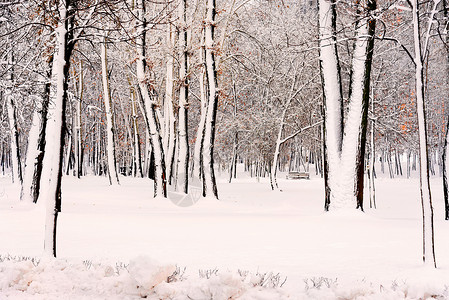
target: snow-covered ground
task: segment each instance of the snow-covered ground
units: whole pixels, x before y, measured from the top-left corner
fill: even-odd
[[[266,179],[257,180],[243,174],[232,183],[227,183],[224,175],[219,184],[220,201],[202,198],[196,205],[186,208],[176,206],[168,200],[152,200],[152,182],[147,179],[121,178],[121,186],[109,187],[107,178],[87,177],[80,179],[65,177],[63,181],[63,204],[58,226],[58,259],[51,261],[42,258],[44,227],[44,209],[17,203],[17,188],[12,185],[9,178],[0,178],[0,299],[136,299],[143,296],[153,299],[421,299],[433,297],[449,300],[449,221],[444,221],[441,177],[431,179],[435,216],[437,270],[427,269],[422,266],[422,229],[418,179],[378,179],[376,183],[377,210],[371,209],[366,202],[366,213],[323,213],[323,184],[321,179],[313,177],[309,180],[286,180],[280,175],[279,184],[282,191],[272,192]],[[170,276],[177,269],[181,274]]]

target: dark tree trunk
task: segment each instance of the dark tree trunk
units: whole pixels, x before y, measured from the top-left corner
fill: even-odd
[[[449,119],[449,115],[447,119],[445,138],[444,141],[443,153],[442,157],[443,179],[443,190],[444,194],[445,212],[445,220],[449,220],[449,191],[447,175],[447,170],[449,166],[447,165],[448,153],[447,154],[448,149]],[[446,32],[446,78],[448,84],[449,82],[449,34]],[[443,9],[444,15],[447,20],[449,14],[448,9],[449,11],[447,0],[443,0]]]
[[[33,183],[31,187],[31,193],[34,203],[36,203],[38,199],[40,191],[41,179],[45,149],[46,142],[45,135],[47,123],[47,118],[49,102],[50,83],[46,83],[45,88],[40,115],[41,115],[39,132],[38,145],[38,149],[39,153],[36,159],[35,164],[33,176]]]
[[[449,159],[447,151],[448,151],[448,140],[449,122],[449,118],[448,118],[446,126],[446,131],[443,150],[442,165],[443,163],[443,191],[444,195],[445,211],[445,220],[449,220],[449,191],[447,174],[448,170],[447,159]]]
[[[367,56],[365,62],[365,74],[363,86],[363,107],[361,127],[360,149],[359,149],[357,161],[357,208],[363,210],[363,198],[364,182],[365,160],[366,140],[368,120],[368,112],[370,93],[370,79],[373,56],[374,48],[374,38],[376,23],[375,19],[370,17],[368,24],[368,32],[369,38],[367,48]],[[375,0],[368,0],[366,9],[371,12],[376,11],[377,4]]]

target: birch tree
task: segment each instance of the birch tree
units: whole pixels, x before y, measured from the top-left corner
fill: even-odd
[[[188,194],[189,160],[188,127],[188,83],[189,85],[188,76],[188,58],[187,35],[186,0],[180,0],[178,8],[179,30],[179,34],[180,64],[179,73],[180,87],[179,91],[178,126],[178,138],[179,142],[178,159],[178,174],[177,179],[183,192]]]
[[[176,40],[175,26],[172,24],[169,15],[169,21],[167,25],[167,43],[166,66],[166,74],[164,106],[164,131],[163,142],[166,165],[166,173],[167,175],[170,184],[174,174],[174,161],[176,140],[175,129],[175,125],[174,102],[175,100],[174,79],[175,46]]]
[[[423,41],[421,34],[421,26],[420,12],[418,0],[411,0],[413,20],[414,52],[416,98],[419,138],[419,165],[421,202],[422,206],[423,228],[423,260],[426,265],[430,265],[436,268],[436,263],[434,245],[434,221],[432,201],[429,178],[429,159],[427,139],[427,133],[425,101],[424,97],[425,93],[424,72],[423,64],[428,54],[429,41],[431,37],[431,31],[434,18],[437,11],[437,7],[440,1],[436,0],[432,1],[429,7],[429,15]]]
[[[216,0],[207,0],[205,24],[204,33],[205,31],[205,62],[206,70],[207,92],[207,105],[206,118],[204,132],[204,139],[202,152],[203,172],[203,196],[212,195],[218,199],[218,193],[214,168],[214,148],[215,136],[216,118],[218,101],[217,78],[217,72],[215,60],[214,40],[216,11]]]
[[[109,181],[111,185],[119,185],[119,180],[117,171],[115,137],[114,121],[113,104],[111,96],[110,88],[109,83],[108,64],[107,55],[107,41],[105,36],[100,44],[101,48],[102,79],[103,89],[103,96],[104,104],[106,112],[106,118],[107,150],[108,174]]]
[[[444,139],[442,159],[443,171],[443,191],[445,207],[445,220],[449,220],[449,188],[448,179],[449,157],[449,149],[448,145],[449,133],[449,116],[446,120],[446,127]],[[446,29],[445,35],[441,36],[445,43],[446,57],[446,84],[449,85],[449,35]],[[443,15],[446,20],[445,25],[447,27],[449,20],[449,6],[446,0],[443,0]]]
[[[136,38],[135,40],[137,53],[136,66],[136,74],[139,87],[145,106],[147,127],[150,137],[150,141],[154,157],[155,166],[154,170],[155,174],[154,185],[154,196],[166,196],[166,174],[164,154],[161,135],[160,132],[160,124],[157,116],[156,107],[156,103],[150,92],[151,87],[148,84],[146,74],[145,47],[146,43],[145,43],[147,28],[147,22],[145,12],[145,2],[142,0],[137,0],[136,5],[136,13],[137,27]]]

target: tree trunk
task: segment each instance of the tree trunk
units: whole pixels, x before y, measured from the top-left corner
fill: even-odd
[[[50,69],[48,75],[47,81],[41,94],[41,99],[40,103],[37,103],[34,111],[32,123],[28,137],[29,142],[27,152],[25,167],[24,178],[21,191],[21,200],[23,201],[36,203],[38,199],[40,191],[42,170],[43,168],[43,161],[45,150],[46,141],[45,140],[45,135],[47,123],[47,117],[49,102],[51,71],[52,66],[51,59],[49,65]]]
[[[174,61],[175,33],[172,24],[168,24],[168,46],[169,50],[167,54],[166,73],[166,85],[165,90],[166,90],[164,102],[164,121],[165,119],[163,144],[166,164],[166,171],[170,185],[174,174],[174,163],[176,140],[175,129],[174,100]]]
[[[202,46],[199,50],[201,67],[200,66],[199,80],[199,84],[201,104],[201,113],[195,140],[193,159],[191,165],[192,172],[191,176],[199,179],[203,179],[203,164],[202,160],[203,156],[202,154],[203,150],[205,124],[206,122],[207,108],[206,87],[204,83],[205,81],[206,68],[205,63],[205,56],[204,35],[204,31],[203,29],[202,42],[201,40]]]
[[[339,61],[337,49],[336,36],[336,0],[327,1],[321,0],[318,1],[319,11],[319,36],[320,58],[320,69],[323,92],[323,142],[325,185],[325,210],[329,210],[332,195],[336,182],[336,178],[332,171],[337,169],[341,152],[343,133],[343,115],[342,92]]]
[[[106,115],[106,128],[107,146],[106,144],[107,152],[108,176],[110,185],[119,185],[119,180],[117,170],[115,142],[114,121],[114,115],[112,105],[113,105],[110,91],[107,61],[107,45],[106,36],[101,43],[102,78],[103,88],[103,97]]]
[[[136,61],[137,75],[138,82],[141,94],[144,101],[146,122],[152,148],[152,153],[154,156],[154,197],[159,196],[166,197],[166,178],[164,154],[160,130],[159,120],[157,119],[156,108],[156,104],[150,92],[150,88],[147,83],[146,73],[145,50],[146,23],[145,12],[145,2],[142,0],[138,0],[136,5],[137,9],[137,27],[138,29],[136,41],[137,54],[138,56]]]
[[[350,93],[349,110],[344,130],[344,135],[342,139],[342,120],[341,85],[335,39],[335,8],[333,3],[322,0],[319,4],[320,24],[320,58],[325,106],[325,129],[324,133],[327,168],[328,177],[325,181],[329,186],[329,195],[325,202],[325,209],[358,208],[363,210],[364,160],[366,139],[367,117],[367,112],[369,100],[369,87],[374,41],[375,20],[368,13],[376,9],[376,2],[368,0],[364,3],[360,3],[359,9],[367,9],[361,14],[364,18],[358,21],[356,27],[356,40],[354,44]]]
[[[218,199],[218,193],[214,169],[214,149],[215,135],[216,117],[218,102],[217,79],[217,72],[215,63],[214,38],[216,7],[215,0],[207,0],[207,8],[205,24],[205,59],[208,94],[208,102],[205,127],[204,136],[203,153],[203,167],[204,171],[203,182],[203,196],[207,196],[211,192],[214,197]]]
[[[78,97],[76,105],[76,110],[75,133],[75,166],[76,178],[80,178],[82,174],[83,153],[82,142],[82,130],[81,125],[82,127],[81,112],[81,107],[83,95],[83,64],[81,60],[79,66],[79,70]]]
[[[68,45],[68,29],[73,18],[68,17],[67,10],[70,5],[70,0],[58,2],[59,19],[56,30],[56,43],[52,73],[49,108],[48,113],[50,117],[47,126],[45,135],[47,143],[45,147],[45,154],[43,166],[42,183],[43,193],[40,194],[39,199],[43,198],[42,202],[46,203],[47,209],[45,227],[44,254],[50,256],[56,257],[56,234],[58,213],[61,211],[61,190],[62,168],[62,162],[64,150],[65,118],[65,114],[67,82],[70,58],[73,48],[73,44]]]
[[[449,156],[448,140],[449,132],[449,118],[448,118],[446,126],[446,130],[444,142],[443,153],[443,190],[444,194],[445,212],[445,220],[449,220],[449,195],[448,178]]]
[[[236,177],[237,159],[238,140],[238,131],[236,131],[234,135],[234,139],[233,143],[232,154],[230,165],[229,176],[229,183],[231,183],[232,179]]]
[[[187,39],[186,0],[181,0],[178,7],[179,29],[180,64],[179,75],[180,84],[179,99],[179,103],[178,116],[179,120],[178,127],[178,138],[179,142],[178,155],[178,163],[177,182],[184,193],[188,193],[189,165],[189,155],[188,132],[188,94],[188,56]]]
[[[17,120],[17,115],[16,106],[11,90],[7,89],[5,95],[7,107],[9,124],[10,130],[10,147],[12,155],[11,159],[12,161],[12,181],[17,184],[22,184],[22,171],[20,150],[19,143],[19,134]]]
[[[446,130],[444,140],[443,152],[442,157],[443,181],[443,186],[445,209],[445,220],[449,220],[449,194],[448,179],[449,155],[448,151],[449,151],[448,147],[449,127],[449,114],[446,120]],[[446,84],[449,84],[449,35],[447,32],[446,35]],[[444,0],[443,1],[443,12],[446,19],[447,19],[449,14],[449,10],[448,3]]]
[[[429,178],[429,159],[427,143],[426,113],[425,109],[424,92],[423,60],[423,56],[427,49],[426,45],[422,48],[421,44],[420,25],[420,15],[417,0],[412,0],[413,28],[414,35],[415,65],[416,102],[417,104],[418,128],[419,138],[419,152],[420,184],[423,224],[423,260],[426,265],[431,265],[436,268],[436,263],[434,247],[434,237],[433,210]],[[429,30],[433,21],[433,14],[429,22]],[[427,38],[429,38],[429,32],[427,33]]]
[[[133,176],[136,177],[136,176],[143,177],[142,165],[141,152],[139,137],[138,130],[138,124],[137,120],[138,118],[136,104],[136,93],[134,89],[131,89],[131,105],[132,113],[133,145],[134,143],[133,152]]]
[[[375,195],[375,185],[374,174],[376,157],[375,146],[375,142],[374,138],[375,132],[375,120],[371,118],[370,142],[370,146],[369,167],[368,173],[369,177],[370,195],[370,208],[377,208],[376,206]],[[371,107],[371,111],[374,116],[374,98],[372,97]]]

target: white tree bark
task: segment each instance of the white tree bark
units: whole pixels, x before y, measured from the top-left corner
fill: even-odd
[[[106,115],[106,119],[107,151],[108,174],[110,185],[119,185],[119,181],[116,164],[115,138],[114,127],[114,116],[112,108],[112,102],[109,83],[107,61],[107,50],[106,39],[104,36],[101,46],[102,75],[103,91],[103,97],[105,108]]]
[[[349,110],[345,125],[340,164],[338,172],[338,187],[331,192],[331,208],[355,208],[357,205],[357,196],[354,189],[357,185],[357,159],[361,141],[360,137],[362,133],[362,124],[364,100],[363,98],[366,74],[365,67],[368,54],[368,36],[369,36],[367,20],[361,20],[356,32],[356,39],[354,47],[352,66],[352,78],[351,95],[349,103]]]
[[[359,180],[363,180],[363,173],[359,174],[360,161],[364,156],[364,141],[366,134],[367,93],[369,88],[370,68],[373,42],[372,37],[374,33],[374,20],[366,13],[375,8],[375,2],[361,1],[360,8],[367,10],[361,16],[357,23],[352,65],[352,83],[350,89],[349,110],[343,132],[341,85],[339,70],[338,56],[335,45],[335,19],[334,3],[323,0],[319,1],[320,28],[320,56],[323,90],[325,102],[324,112],[325,116],[325,154],[328,162],[327,169],[328,174],[327,181],[329,188],[326,201],[326,209],[358,208],[358,194],[361,187]]]
[[[176,139],[175,132],[175,118],[173,104],[174,106],[174,58],[175,36],[173,25],[169,22],[167,35],[168,48],[166,68],[167,69],[166,76],[166,90],[164,104],[164,133],[163,142],[166,166],[166,172],[170,183],[174,173],[174,159]]]
[[[435,0],[433,10],[429,19],[428,28],[426,35],[426,39],[422,48],[421,43],[420,24],[418,0],[412,0],[413,28],[414,36],[415,70],[416,95],[419,141],[419,152],[420,184],[423,224],[423,260],[426,265],[436,267],[436,263],[434,246],[433,210],[429,178],[429,158],[427,144],[426,113],[425,109],[424,90],[423,63],[429,37],[433,19],[439,0]]]
[[[75,170],[77,178],[81,178],[82,164],[82,156],[83,152],[82,147],[82,131],[81,124],[82,126],[81,112],[81,108],[83,96],[83,84],[84,86],[83,77],[83,64],[81,60],[79,63],[79,77],[78,90],[77,94],[78,94],[76,106],[76,110],[75,133]]]
[[[204,132],[206,119],[207,109],[207,101],[205,87],[205,72],[206,74],[205,57],[204,34],[201,40],[202,45],[199,50],[199,54],[201,65],[199,75],[199,83],[201,106],[201,110],[200,119],[196,135],[193,158],[191,163],[192,173],[192,177],[202,178],[203,168],[202,156],[204,137]]]
[[[49,99],[51,74],[51,70],[48,70],[48,76],[43,77],[43,81],[46,82],[40,96],[36,101],[31,127],[28,136],[28,143],[23,182],[21,192],[21,200],[27,202],[37,202],[39,196],[41,183],[42,169],[43,160],[45,152],[45,138],[48,114]],[[51,69],[52,63],[49,64],[49,69]]]
[[[188,121],[187,117],[188,105],[188,56],[187,39],[186,0],[180,0],[178,7],[179,30],[180,64],[179,73],[180,87],[179,94],[178,125],[178,138],[179,142],[178,155],[178,167],[177,182],[183,192],[188,194],[188,184],[189,156],[188,133],[188,126],[187,128]]]
[[[40,152],[38,148],[40,123],[39,110],[36,106],[33,116],[31,127],[28,136],[28,145],[26,158],[24,171],[24,175],[22,187],[21,192],[21,201],[30,202],[34,202],[33,195],[33,180],[35,168],[35,164],[39,156]]]
[[[56,228],[58,215],[61,205],[60,184],[62,168],[62,152],[61,152],[63,136],[64,132],[62,131],[63,121],[66,76],[65,72],[66,62],[65,58],[67,41],[67,21],[66,23],[68,1],[60,1],[58,5],[59,17],[57,27],[55,31],[56,35],[55,43],[56,43],[53,66],[50,92],[49,117],[46,133],[46,141],[45,154],[43,166],[42,185],[43,190],[39,197],[39,202],[45,203],[46,208],[45,236],[44,241],[44,255],[56,257]]]
[[[370,207],[372,207],[376,208],[375,191],[375,187],[374,172],[376,156],[375,151],[375,142],[374,138],[375,132],[375,120],[371,118],[370,139],[370,146],[369,167],[369,171],[368,169],[369,174],[370,196]],[[371,111],[374,115],[374,99],[372,95],[371,100]]]
[[[323,91],[325,99],[325,112],[326,142],[329,153],[329,164],[335,167],[338,163],[342,145],[342,107],[341,82],[338,61],[338,56],[336,46],[336,39],[333,24],[335,16],[333,11],[335,2],[331,1],[323,0],[319,2],[319,27],[320,59],[322,71],[323,83]]]
[[[133,90],[135,89],[131,89],[131,105],[132,113],[133,141],[134,145],[133,150],[133,175],[134,177],[138,176],[143,177],[142,162],[141,155],[141,151],[138,130],[138,119],[136,103],[136,91]]]
[[[334,25],[336,21],[335,1],[319,0],[319,33],[320,63],[324,102],[324,121],[323,130],[325,166],[326,196],[325,208],[329,210],[329,204],[332,200],[332,191],[337,188],[337,177],[333,173],[338,167],[340,158],[342,143],[342,101],[341,84],[338,55],[336,44],[336,35]]]
[[[153,153],[154,153],[155,163],[154,197],[159,196],[166,197],[166,179],[164,153],[160,131],[160,125],[156,113],[155,106],[156,104],[150,94],[149,87],[147,83],[146,73],[145,52],[146,21],[145,16],[145,8],[143,0],[138,0],[136,4],[138,30],[136,39],[137,57],[136,64],[138,84],[141,92],[145,107],[145,112],[146,121]]]
[[[205,126],[203,149],[203,165],[204,169],[203,176],[203,196],[212,195],[218,199],[218,193],[215,176],[213,154],[214,148],[216,115],[218,102],[217,77],[216,70],[214,48],[214,34],[216,10],[215,0],[207,0],[206,16],[205,23],[205,58],[208,92],[208,101]]]

